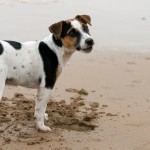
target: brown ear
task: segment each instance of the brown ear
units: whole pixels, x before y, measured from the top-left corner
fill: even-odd
[[[60,21],[60,22],[53,24],[49,27],[50,32],[54,34],[55,36],[59,38],[61,35],[62,31],[63,21]]]
[[[85,24],[89,23],[87,24],[91,25],[91,17],[88,15],[78,15],[74,18]]]

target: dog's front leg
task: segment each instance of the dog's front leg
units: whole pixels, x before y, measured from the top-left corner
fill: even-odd
[[[0,103],[2,99],[2,98],[5,85],[5,82],[6,78],[0,77]],[[0,74],[1,76],[1,72]]]
[[[47,105],[48,102],[51,96],[52,92],[52,91],[53,90],[49,89],[43,87],[40,87],[38,91],[38,93],[35,105],[35,113],[36,123],[36,127],[40,130],[45,132],[50,131],[52,130],[49,127],[45,126],[44,122],[45,116],[47,120],[48,117],[47,114],[45,114],[46,109]]]
[[[7,75],[7,69],[5,67],[1,67],[0,65],[0,102],[2,99],[3,93],[5,85],[5,83]],[[1,62],[0,61],[0,63],[1,63]]]

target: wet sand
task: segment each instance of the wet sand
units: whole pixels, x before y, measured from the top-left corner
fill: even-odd
[[[35,149],[40,150],[150,150],[149,134],[150,128],[150,75],[150,53],[145,51],[149,48],[146,36],[148,36],[147,29],[142,32],[137,30],[137,33],[141,34],[141,40],[128,44],[128,39],[123,42],[119,45],[117,38],[112,38],[116,34],[111,34],[112,37],[108,40],[108,45],[104,42],[109,34],[107,29],[96,32],[97,27],[101,25],[101,21],[96,19],[96,15],[100,16],[99,9],[95,4],[88,3],[87,5],[96,8],[92,10],[88,8],[76,9],[80,5],[74,1],[66,6],[66,10],[71,11],[69,15],[67,11],[60,15],[58,10],[54,16],[48,8],[52,5],[54,10],[59,8],[63,10],[65,7],[60,7],[67,1],[52,1],[45,4],[37,3],[32,3],[28,4],[28,1],[20,2],[15,1],[7,4],[3,2],[0,7],[1,24],[0,27],[1,32],[0,39],[6,39],[23,41],[41,39],[48,34],[47,28],[50,23],[63,18],[67,18],[83,11],[93,16],[93,25],[91,31],[97,41],[94,50],[89,54],[75,53],[67,65],[55,86],[53,96],[47,107],[47,111],[50,120],[45,123],[53,129],[52,133],[46,133],[38,132],[35,128],[35,124],[33,116],[34,110],[34,100],[36,97],[36,90],[19,87],[14,87],[6,86],[3,100],[0,104],[0,150],[31,150]],[[103,36],[99,36],[101,32],[106,33],[103,40]],[[130,40],[136,36],[132,31]],[[85,4],[81,1],[80,8]],[[143,27],[148,24],[145,20]],[[72,8],[72,5],[77,6]],[[104,19],[103,22],[103,28],[104,26]],[[121,27],[119,31],[121,32]],[[118,33],[116,37],[120,34]],[[137,48],[139,43],[139,48]]]
[[[9,98],[9,100],[5,99],[1,104],[1,115],[3,122],[1,125],[2,129],[8,128],[1,132],[2,149],[24,149],[33,149],[33,148],[46,150],[47,149],[67,149],[76,150],[81,149],[98,150],[102,149],[103,150],[112,149],[117,150],[124,149],[147,150],[150,148],[149,139],[150,121],[149,117],[150,111],[150,92],[149,94],[150,86],[150,71],[145,67],[150,65],[150,54],[146,53],[134,53],[113,51],[104,51],[98,52],[94,51],[88,55],[77,53],[66,67],[62,75],[56,85],[52,100],[49,104],[47,110],[50,116],[50,120],[46,123],[51,126],[54,132],[50,133],[38,133],[35,129],[33,114],[34,100],[36,91],[19,87],[6,87],[4,96]],[[23,93],[25,98],[20,97],[19,98],[13,98],[13,106],[8,106],[9,102],[12,98],[15,92]],[[89,94],[79,94],[79,92],[83,87]],[[24,133],[26,135],[17,136]],[[71,118],[67,116],[71,114]],[[10,139],[6,139],[8,135]],[[10,113],[15,114],[11,116]],[[14,124],[8,125],[13,122]]]

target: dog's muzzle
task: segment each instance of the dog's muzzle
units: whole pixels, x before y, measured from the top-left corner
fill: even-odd
[[[88,53],[92,51],[94,43],[94,40],[92,38],[88,38],[85,40],[86,48],[82,49],[87,53]]]
[[[80,50],[86,52],[84,53],[88,53],[92,51],[94,43],[94,40],[91,38],[87,38],[85,41],[85,47],[83,49],[79,44],[76,48],[79,52]]]

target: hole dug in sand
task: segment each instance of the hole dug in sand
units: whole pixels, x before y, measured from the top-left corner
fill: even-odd
[[[89,111],[88,113],[87,109],[85,113],[84,107],[86,107],[84,102],[78,101],[77,102],[76,99],[74,101],[67,105],[65,101],[55,102],[50,102],[48,105],[49,108],[53,108],[47,111],[49,115],[50,120],[48,122],[50,126],[53,126],[63,128],[70,130],[82,131],[93,130],[96,126],[96,124],[94,122],[94,120],[98,117],[98,113],[94,110],[93,112],[92,106]]]
[[[2,101],[0,104],[0,145],[9,143],[13,141],[14,142],[24,142],[28,144],[28,145],[32,145],[37,143],[46,142],[50,140],[56,135],[58,135],[56,128],[58,129],[65,130],[85,131],[94,130],[97,125],[98,112],[97,109],[99,107],[98,103],[94,103],[90,105],[85,104],[84,99],[80,96],[83,94],[79,94],[75,97],[71,97],[70,100],[70,104],[66,104],[65,100],[61,100],[60,102],[52,101],[49,102],[47,108],[47,112],[49,116],[49,120],[45,123],[53,129],[53,133],[42,133],[38,132],[35,128],[34,111],[34,105],[35,107],[34,100],[32,99],[27,99],[23,94],[17,93],[16,93],[10,102],[6,97],[2,99]],[[49,137],[49,134],[53,135],[54,136]]]

